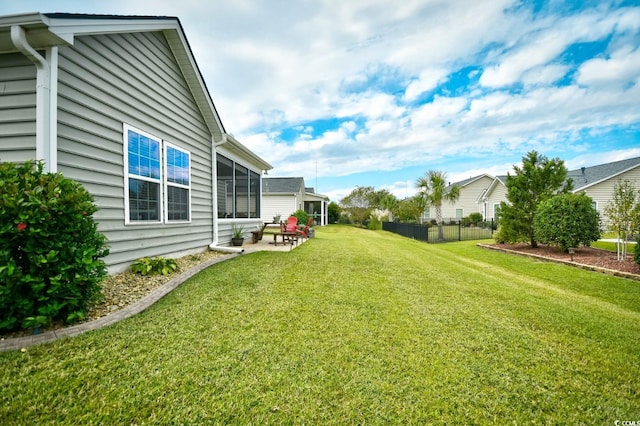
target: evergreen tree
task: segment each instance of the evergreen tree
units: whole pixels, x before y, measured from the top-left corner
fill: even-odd
[[[569,193],[573,187],[572,179],[567,180],[567,170],[562,160],[556,158],[551,160],[535,151],[530,151],[522,160],[522,167],[514,166],[514,175],[508,174],[506,179],[507,197],[508,202],[501,202],[500,209],[500,239],[508,243],[522,242],[529,242],[532,247],[537,247],[534,225],[536,210],[541,203],[560,193]]]

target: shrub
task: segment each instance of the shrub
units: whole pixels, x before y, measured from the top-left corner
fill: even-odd
[[[297,218],[299,226],[300,225],[306,225],[307,222],[309,218],[309,215],[304,210],[300,209],[293,213],[292,216],[294,216]]]
[[[382,230],[382,221],[376,216],[374,215],[373,214],[367,224],[367,228],[371,230]]]
[[[469,215],[470,222],[477,225],[479,223],[483,221],[483,216],[482,214],[478,212],[474,212]]]
[[[564,251],[571,247],[577,248],[581,243],[588,247],[592,241],[596,241],[600,238],[599,219],[599,214],[593,207],[591,198],[583,194],[570,194],[557,195],[541,203],[536,212],[534,221],[535,237],[540,242],[559,246]]]
[[[131,268],[133,272],[144,276],[151,275],[168,275],[179,269],[179,265],[175,259],[160,257],[144,257],[133,263]]]
[[[97,225],[92,216],[97,209],[90,194],[78,183],[66,178],[60,173],[43,173],[43,163],[28,162],[18,166],[12,163],[0,163],[0,330],[15,330],[21,328],[32,328],[58,321],[73,322],[84,317],[88,308],[100,295],[99,283],[106,275],[106,266],[100,258],[107,255],[106,238],[97,231]]]
[[[353,223],[349,215],[347,214],[344,214],[340,215],[338,222],[340,224],[351,224]]]
[[[640,235],[636,240],[636,244],[634,250],[634,260],[636,264],[640,264]]]

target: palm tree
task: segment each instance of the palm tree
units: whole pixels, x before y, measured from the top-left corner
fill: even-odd
[[[436,212],[436,219],[438,226],[438,239],[443,240],[442,217],[441,209],[443,200],[453,203],[460,197],[460,187],[454,184],[447,187],[446,182],[446,173],[441,171],[429,170],[425,175],[417,180],[416,185],[419,190],[418,197],[422,198],[426,206],[431,206],[435,208]]]

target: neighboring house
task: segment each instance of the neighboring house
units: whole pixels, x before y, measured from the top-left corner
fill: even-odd
[[[482,192],[479,199],[480,209],[485,220],[498,220],[497,211],[502,201],[506,201],[507,190],[506,187],[506,175],[496,176],[486,190]]]
[[[328,210],[329,198],[328,196],[316,193],[314,187],[306,187],[305,190],[304,209],[308,214],[314,218],[313,223],[318,226],[323,226],[328,224]]]
[[[579,169],[569,171],[567,177],[573,179],[574,187],[572,192],[577,193],[583,192],[593,200],[595,207],[600,214],[602,221],[603,228],[607,229],[609,219],[604,212],[605,207],[610,203],[613,197],[616,184],[625,180],[629,181],[634,185],[636,189],[640,189],[640,157],[628,159],[604,164],[590,167],[583,167]]]
[[[579,193],[583,192],[594,200],[594,206],[601,216],[603,226],[606,230],[609,221],[604,212],[606,205],[610,203],[614,194],[615,185],[619,182],[629,180],[636,188],[640,188],[640,157],[629,159],[593,166],[568,171],[567,177],[573,180],[573,193]],[[492,184],[482,196],[481,200],[486,209],[485,219],[496,218],[495,211],[501,200],[507,202],[506,176],[500,176],[495,178]]]
[[[328,197],[314,192],[313,188],[309,188],[305,187],[304,178],[300,177],[264,177],[262,181],[263,207],[263,213],[262,217],[265,222],[271,222],[275,217],[280,216],[281,220],[284,220],[293,213],[298,210],[303,210],[314,217],[314,224],[322,226],[327,224],[327,208],[329,201]]]
[[[23,162],[30,159],[44,160],[46,169],[80,182],[94,197],[98,210],[95,216],[101,232],[108,238],[111,254],[105,259],[111,273],[125,270],[132,261],[145,256],[177,256],[226,245],[231,240],[231,227],[234,222],[242,223],[247,231],[261,223],[261,175],[272,167],[225,132],[178,19],[171,17],[153,17],[32,13],[0,17],[0,162]]]
[[[479,197],[491,184],[494,178],[486,174],[482,174],[450,185],[446,188],[447,193],[454,184],[460,186],[460,197],[453,203],[443,199],[441,210],[443,221],[456,221],[468,216],[472,213],[482,212],[479,203]],[[424,218],[428,220],[436,218],[435,208],[432,207],[426,210]]]

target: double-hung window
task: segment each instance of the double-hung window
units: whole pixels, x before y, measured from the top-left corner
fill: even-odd
[[[191,199],[190,153],[159,138],[124,124],[125,176],[125,223],[129,224],[140,223],[161,223],[186,222],[190,221]]]
[[[165,196],[166,198],[166,219],[168,222],[175,221],[190,221],[190,158],[189,153],[169,144],[165,144],[166,184]]]

